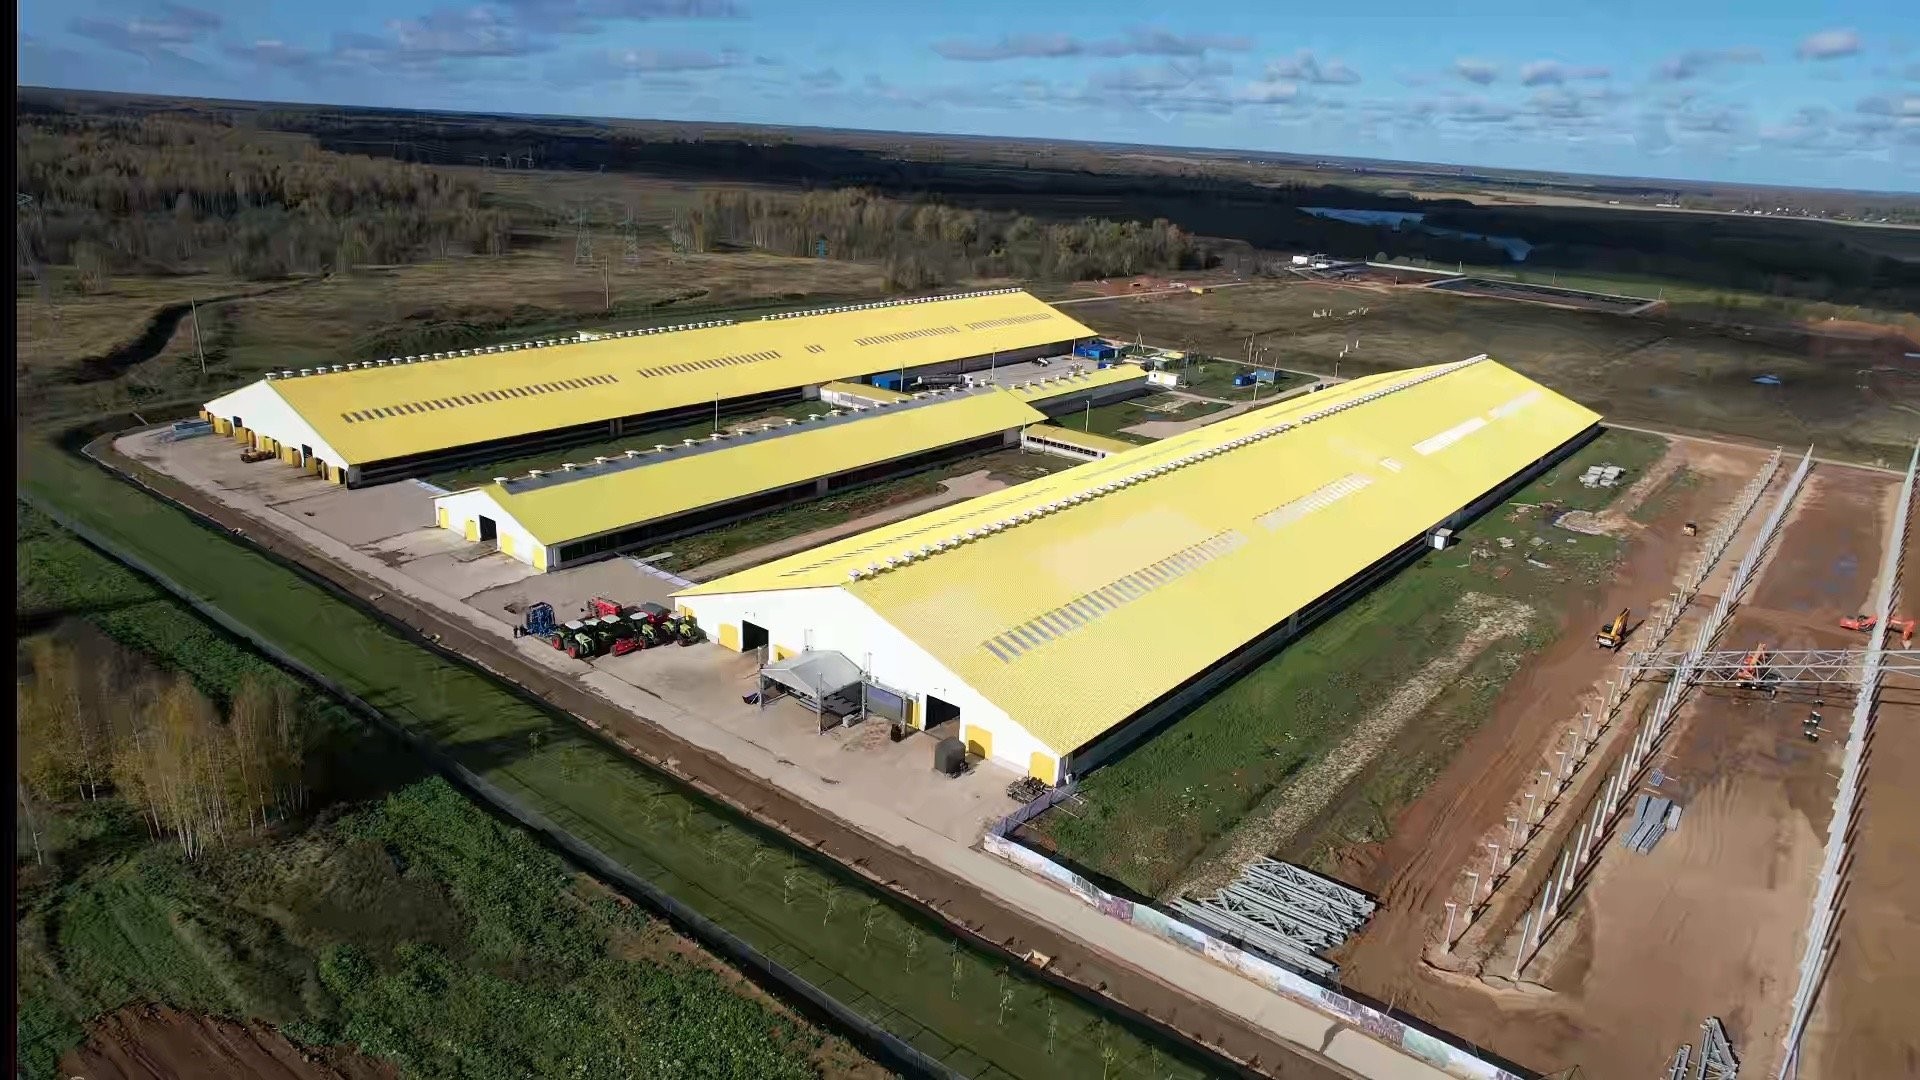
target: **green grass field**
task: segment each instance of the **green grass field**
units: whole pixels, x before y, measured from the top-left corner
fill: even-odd
[[[878,1074],[848,1046],[740,991],[737,975],[697,949],[667,946],[672,933],[565,866],[520,831],[502,826],[439,779],[418,780],[424,764],[322,699],[307,701],[322,734],[307,768],[321,812],[189,862],[171,842],[156,841],[127,805],[115,798],[40,807],[36,820],[48,865],[37,865],[23,836],[17,957],[22,975],[19,1064],[26,1076],[45,1077],[92,1017],[149,1000],[198,1012],[265,1020],[310,1045],[349,1042],[397,1064],[408,1076],[560,1075],[619,1061],[647,1073],[664,1059],[682,1064],[659,1075],[742,1077]],[[138,659],[186,674],[218,701],[244,677],[292,680],[155,588],[24,507],[17,515],[18,616],[72,638],[81,619]]]
[[[1210,402],[1184,400],[1170,394],[1159,393],[1065,414],[1052,421],[1057,425],[1075,431],[1083,431],[1141,444],[1154,441],[1151,437],[1125,431],[1129,427],[1155,420],[1172,421],[1194,420],[1223,410],[1226,406]]]
[[[1470,628],[1462,604],[1470,594],[1525,603],[1533,612],[1487,649],[1396,739],[1395,749],[1358,776],[1320,819],[1288,841],[1282,856],[1317,864],[1342,846],[1381,838],[1398,809],[1415,798],[1483,719],[1487,706],[1524,657],[1547,643],[1563,603],[1598,584],[1617,553],[1616,541],[1558,530],[1520,505],[1552,500],[1569,509],[1598,509],[1621,489],[1583,489],[1576,477],[1587,465],[1609,460],[1636,475],[1664,453],[1664,439],[1611,430],[1465,530],[1457,547],[1424,557],[1081,784],[1085,803],[1073,812],[1050,812],[1037,827],[1066,856],[1147,896],[1161,896],[1203,859],[1227,844],[1255,807],[1276,799],[1401,686],[1404,679],[1457,647]]]
[[[827,497],[800,503],[731,525],[662,543],[672,556],[654,561],[660,568],[683,571],[769,544],[789,540],[903,503],[939,494],[944,481],[985,470],[992,479],[1011,485],[1071,467],[1079,462],[1053,456],[1008,449],[967,457],[937,469],[863,485]]]
[[[1173,365],[1168,369],[1180,375],[1180,389],[1188,393],[1235,402],[1254,400],[1255,387],[1235,387],[1232,380],[1248,370],[1247,366],[1236,361],[1219,358],[1207,358],[1183,366]],[[1276,372],[1274,382],[1258,384],[1258,400],[1262,400],[1310,381],[1306,376],[1282,371]]]
[[[300,577],[43,442],[30,441],[22,487],[64,509],[340,683],[502,789],[836,997],[965,1074],[987,1078],[1099,1074],[1115,1079],[1202,1076],[1205,1071],[1077,999],[953,938],[843,874],[640,767],[569,719],[537,708],[483,675],[434,656]]]
[[[1232,357],[1251,335],[1272,348],[1269,359],[1288,368],[1350,376],[1456,361],[1484,353],[1618,423],[1759,440],[1766,445],[1814,443],[1821,455],[1884,465],[1904,463],[1915,425],[1915,376],[1888,365],[1885,345],[1827,340],[1815,347],[1723,333],[1684,318],[1655,318],[1563,310],[1537,304],[1453,295],[1415,288],[1361,290],[1299,282],[1256,284],[1111,312],[1096,304],[1077,309],[1083,322],[1105,333],[1141,334],[1152,344],[1191,342],[1195,350]],[[1314,320],[1313,310],[1350,310],[1365,306],[1367,315]],[[1755,376],[1778,375],[1781,386],[1755,385]],[[1357,340],[1360,348],[1342,357],[1341,350]]]

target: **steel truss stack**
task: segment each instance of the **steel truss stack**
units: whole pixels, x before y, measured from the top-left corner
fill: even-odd
[[[1341,945],[1369,919],[1378,905],[1364,893],[1287,863],[1262,857],[1244,868],[1236,880],[1212,897],[1176,900],[1172,906],[1177,915],[1304,973],[1329,980],[1337,976],[1337,966],[1317,955]]]
[[[1837,901],[1846,866],[1863,782],[1862,768],[1868,739],[1872,727],[1884,653],[1876,640],[1866,650],[1866,663],[1855,702],[1835,805],[1828,829],[1827,844],[1811,911],[1779,1076],[1781,1080],[1796,1075],[1801,1045],[1817,992],[1826,972],[1838,910]],[[1901,491],[1896,514],[1883,554],[1875,607],[1879,626],[1887,626],[1897,597],[1902,558],[1911,515],[1916,473],[1920,468],[1920,443],[1916,443]]]

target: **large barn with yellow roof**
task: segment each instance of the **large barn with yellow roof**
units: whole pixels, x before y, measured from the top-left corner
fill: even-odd
[[[971,751],[1053,784],[1086,769],[1195,702],[1299,632],[1504,498],[1597,432],[1599,416],[1483,356],[1468,361],[1353,380],[684,590],[675,596],[725,647],[766,650],[764,675],[802,694],[865,702],[868,711],[924,728],[949,723]]]
[[[737,324],[728,320],[561,340],[538,341],[280,372],[207,402],[200,413],[217,431],[337,483],[358,486],[688,423],[720,409],[749,409],[818,397],[822,386],[837,381],[956,373],[1070,352],[1094,333],[1064,313],[1016,288],[782,314]]]

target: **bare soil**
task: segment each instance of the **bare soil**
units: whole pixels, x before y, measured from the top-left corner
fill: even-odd
[[[1710,525],[1763,462],[1765,455],[1719,444],[1676,440],[1661,470],[1685,466],[1702,477],[1702,483],[1683,491],[1644,525],[1629,520],[1632,504],[1652,490],[1658,477],[1645,477],[1609,515],[1609,526],[1627,538],[1626,552],[1608,585],[1572,608],[1553,643],[1511,678],[1487,721],[1425,794],[1398,817],[1389,841],[1343,852],[1341,877],[1381,897],[1382,909],[1340,957],[1343,984],[1390,1003],[1530,1068],[1545,1070],[1579,1063],[1584,1077],[1637,1076],[1616,1071],[1607,1047],[1635,1028],[1592,1024],[1585,1008],[1573,1009],[1556,997],[1497,989],[1469,976],[1446,973],[1428,964],[1422,953],[1443,932],[1444,906],[1473,858],[1486,859],[1479,847],[1489,832],[1500,828],[1516,791],[1524,786],[1614,668],[1619,658],[1592,646],[1593,628],[1623,606],[1642,619],[1652,601],[1671,591],[1685,561],[1697,552]],[[1628,997],[1648,995],[1645,979],[1611,989]],[[1702,522],[1701,537],[1686,537],[1679,526],[1688,519]],[[1697,1026],[1706,1013],[1686,1020]]]
[[[1228,844],[1191,871],[1187,879],[1170,892],[1176,895],[1199,895],[1223,888],[1253,859],[1279,849],[1326,812],[1349,783],[1392,745],[1411,720],[1430,706],[1487,648],[1525,623],[1532,613],[1523,605],[1471,593],[1460,603],[1466,614],[1477,617],[1457,646],[1409,676],[1390,700],[1361,721],[1336,748],[1314,762],[1299,779],[1277,788],[1249,813]]]
[[[85,1042],[61,1059],[61,1076],[97,1080],[395,1080],[401,1075],[392,1064],[340,1047],[315,1048],[299,1046],[269,1025],[258,1021],[243,1022],[181,1011],[158,1005],[132,1006],[104,1017],[92,1024]]]
[[[1912,1021],[1920,1011],[1920,969],[1911,960],[1920,954],[1920,920],[1913,903],[1916,868],[1920,865],[1920,796],[1912,780],[1920,774],[1920,680],[1890,676],[1883,687],[1869,741],[1850,870],[1843,889],[1833,957],[1803,1042],[1801,1075],[1829,1080],[1876,1080],[1883,1077],[1920,1076],[1920,1030]],[[1920,531],[1909,528],[1895,610],[1912,616],[1920,607]],[[1837,741],[1844,736],[1837,724],[1830,737]]]

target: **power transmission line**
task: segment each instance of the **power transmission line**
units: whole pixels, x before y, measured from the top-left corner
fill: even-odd
[[[637,225],[630,207],[622,224],[624,235],[624,248],[623,259],[626,265],[630,267],[637,266],[640,261],[640,250],[637,232]]]
[[[586,209],[582,207],[575,216],[576,232],[576,244],[574,261],[576,266],[589,266],[594,263],[592,238],[588,229]]]

